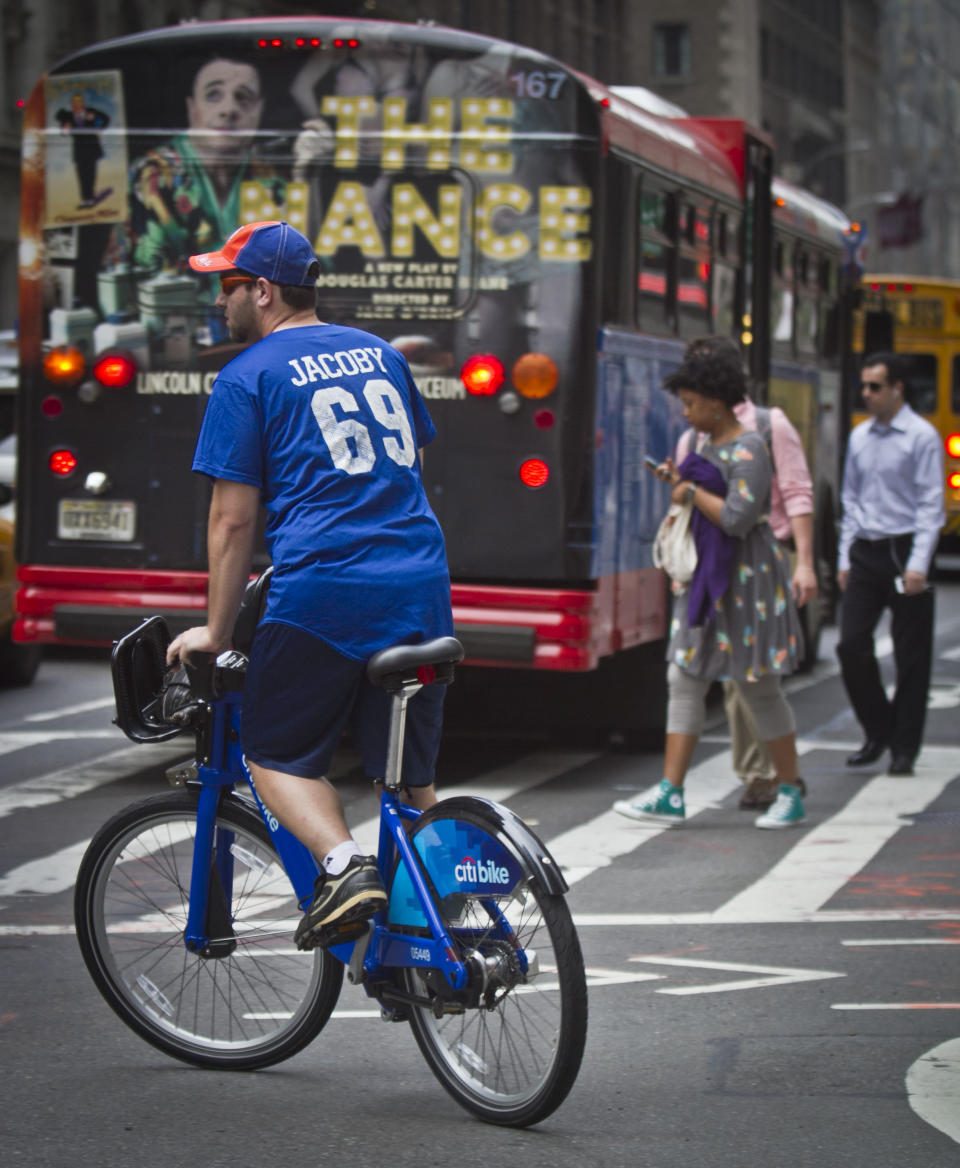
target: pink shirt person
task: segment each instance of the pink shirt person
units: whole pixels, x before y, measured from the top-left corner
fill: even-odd
[[[799,434],[780,407],[773,407],[769,409],[773,467],[769,520],[773,532],[781,540],[789,539],[793,535],[792,518],[813,513],[813,486]],[[741,424],[748,430],[757,430],[756,405],[748,398],[734,407],[734,412]],[[676,451],[675,460],[678,466],[690,449],[690,430],[681,435]]]

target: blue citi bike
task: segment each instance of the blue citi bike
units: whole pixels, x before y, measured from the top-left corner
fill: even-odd
[[[187,669],[189,685],[165,685],[168,629],[162,617],[151,617],[117,643],[111,656],[118,725],[133,741],[153,743],[193,729],[196,739],[196,761],[170,767],[166,775],[175,789],[130,806],[112,817],[92,839],[79,868],[75,898],[76,933],[89,973],[111,1008],[141,1037],[171,1056],[201,1067],[242,1070],[265,1068],[301,1051],[319,1034],[335,1009],[344,974],[379,1004],[384,1021],[408,1023],[428,1064],[445,1089],[466,1109],[488,1122],[521,1128],[542,1120],[563,1102],[578,1074],[586,1037],[587,997],[581,950],[566,901],[567,883],[546,847],[512,811],[489,800],[454,796],[421,813],[401,802],[403,741],[407,702],[424,684],[449,684],[464,651],[453,637],[384,649],[369,660],[368,676],[391,695],[388,759],[380,801],[378,867],[389,897],[387,908],[324,948],[301,952],[291,940],[301,912],[311,901],[319,864],[307,848],[281,826],[260,801],[242,756],[239,740],[240,697],[249,646],[267,584],[267,574],[248,588],[231,651],[205,666]]]

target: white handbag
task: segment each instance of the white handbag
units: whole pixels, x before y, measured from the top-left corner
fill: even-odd
[[[697,565],[697,552],[691,525],[693,507],[692,503],[672,503],[656,534],[653,545],[653,559],[656,566],[663,569],[674,582],[684,585],[691,580]]]

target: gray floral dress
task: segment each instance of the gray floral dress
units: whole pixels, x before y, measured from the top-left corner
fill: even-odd
[[[674,586],[674,602],[667,659],[697,679],[753,682],[770,673],[785,675],[796,670],[802,648],[799,622],[791,594],[788,558],[775,538],[766,519],[770,493],[771,463],[762,436],[752,430],[727,443],[715,447],[708,441],[698,452],[720,470],[728,486],[719,526],[736,540],[729,585],[715,605],[711,620],[700,627],[689,627],[687,612],[688,588]]]

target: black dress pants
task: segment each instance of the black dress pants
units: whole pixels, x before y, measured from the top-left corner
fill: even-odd
[[[843,680],[856,716],[868,738],[890,746],[893,753],[914,757],[920,750],[926,713],[932,663],[934,615],[934,598],[932,588],[911,597],[897,592],[894,581],[901,574],[910,554],[913,536],[907,535],[880,541],[854,540],[850,552],[850,572],[842,604],[840,639],[837,649]],[[875,651],[874,633],[884,609],[891,609],[896,685],[894,699],[890,702],[883,687]]]

